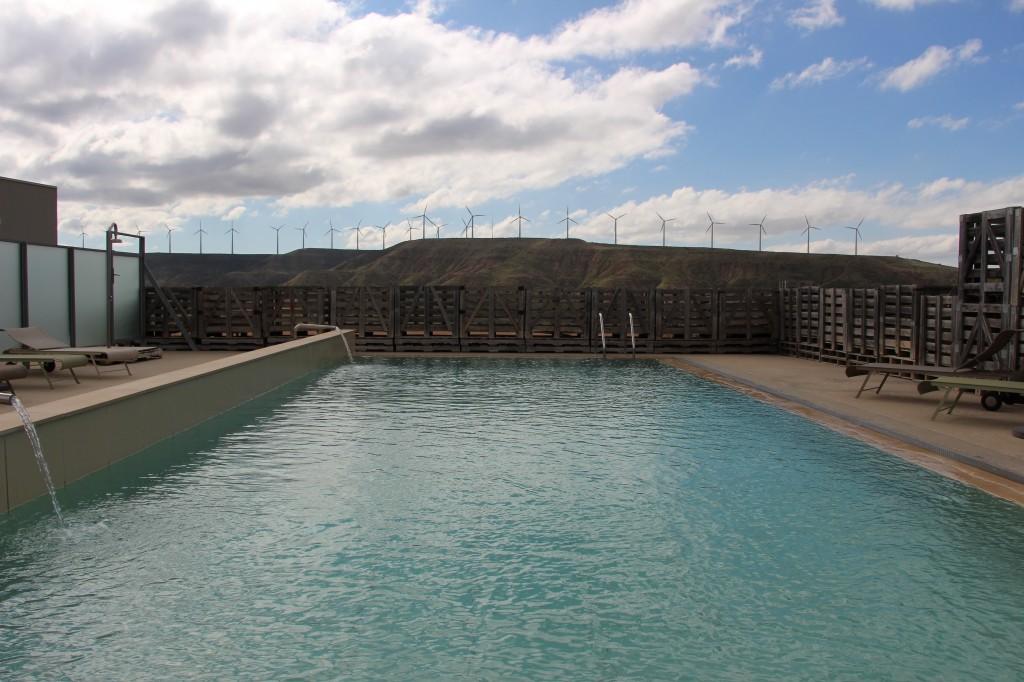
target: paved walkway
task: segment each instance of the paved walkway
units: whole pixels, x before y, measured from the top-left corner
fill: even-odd
[[[690,355],[686,356],[662,356],[662,361],[686,370],[708,373],[709,377],[719,379],[823,422],[836,429],[850,433],[931,469],[1024,504],[1024,440],[1012,436],[1011,429],[1024,423],[1024,406],[1006,406],[998,412],[985,411],[975,396],[965,395],[952,415],[941,414],[932,422],[930,418],[940,398],[939,392],[919,396],[913,382],[890,378],[880,394],[866,393],[858,399],[854,397],[864,377],[847,379],[841,366],[790,357],[758,355]]]

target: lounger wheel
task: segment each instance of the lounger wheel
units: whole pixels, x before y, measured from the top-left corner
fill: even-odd
[[[57,367],[56,362],[52,361],[44,361],[41,365],[44,371],[48,373],[55,371]]]
[[[994,412],[999,410],[1003,404],[1003,400],[997,393],[985,391],[981,395],[981,405],[985,410]]]

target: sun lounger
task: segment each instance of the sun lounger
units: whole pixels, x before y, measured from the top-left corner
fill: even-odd
[[[856,395],[857,399],[866,390],[873,390],[878,395],[890,375],[908,374],[932,378],[958,376],[962,377],[995,379],[1004,378],[1011,372],[987,371],[978,369],[979,366],[997,356],[1018,334],[1018,330],[1003,330],[997,334],[989,345],[979,353],[955,367],[943,367],[928,365],[909,365],[894,363],[868,363],[848,365],[845,372],[847,377],[864,376],[864,380]],[[877,386],[867,386],[873,374],[882,374],[882,379]],[[927,392],[932,382],[925,382],[918,388],[922,392]]]
[[[137,361],[144,355],[150,358],[159,357],[160,349],[155,347],[69,347],[50,336],[37,327],[25,327],[21,328],[9,328],[2,330],[23,347],[12,352],[27,354],[38,352],[57,353],[68,353],[86,356],[99,376],[99,364],[120,364],[130,376],[131,373],[128,363]]]
[[[53,384],[50,377],[50,373],[67,369],[76,383],[80,383],[74,371],[75,367],[90,365],[90,360],[84,355],[60,353],[52,354],[37,352],[26,354],[11,353],[10,351],[0,356],[0,363],[17,363],[26,368],[30,368],[34,365],[38,367],[43,371],[43,375],[52,390]]]
[[[1024,395],[1024,382],[1018,381],[1005,381],[994,379],[983,379],[963,377],[941,377],[930,381],[938,388],[945,391],[939,405],[931,416],[933,421],[940,412],[951,414],[963,394],[968,391],[981,391],[984,399],[985,394],[1002,394],[1020,396]],[[956,389],[956,394],[953,400],[949,401],[950,394]]]
[[[24,378],[28,373],[28,368],[20,364],[0,364],[0,390],[14,394],[15,392],[11,382],[12,380]]]

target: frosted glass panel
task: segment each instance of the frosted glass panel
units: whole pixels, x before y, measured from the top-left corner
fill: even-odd
[[[0,242],[0,328],[14,327],[21,326],[20,299],[20,273],[18,244],[9,242]],[[0,333],[0,350],[5,350],[15,345],[5,334]]]
[[[106,345],[106,256],[103,252],[75,250],[76,325],[76,346]]]
[[[114,269],[117,276],[115,280],[114,302],[115,340],[125,340],[140,339],[139,326],[139,308],[140,304],[139,293],[139,258],[128,256],[114,256]]]
[[[29,245],[27,257],[28,265],[28,289],[29,325],[42,328],[49,335],[65,343],[70,343],[70,309],[68,283],[68,270],[67,251],[63,248]]]

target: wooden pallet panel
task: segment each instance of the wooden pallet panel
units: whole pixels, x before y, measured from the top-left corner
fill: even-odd
[[[463,288],[461,294],[460,327],[460,349],[466,352],[520,352],[525,351],[524,288],[478,288]]]
[[[558,352],[590,352],[590,315],[588,289],[527,289],[525,293],[524,309],[526,350],[531,351]]]
[[[395,350],[400,351],[459,351],[460,297],[461,287],[397,287]]]
[[[655,294],[656,314],[654,348],[658,353],[711,353],[716,351],[717,333],[717,292],[710,290],[676,289],[658,289]]]
[[[632,353],[635,347],[636,353],[648,353],[654,351],[655,331],[655,291],[643,289],[605,288],[591,289],[591,327],[592,351],[599,352],[604,348],[607,352],[620,353]],[[601,343],[601,319],[604,323],[604,347]]]

